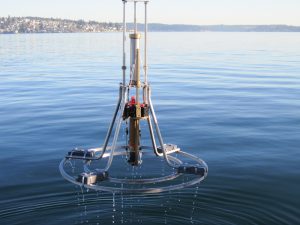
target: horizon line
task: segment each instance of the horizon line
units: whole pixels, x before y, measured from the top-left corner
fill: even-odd
[[[153,24],[172,25],[178,25],[197,26],[285,26],[296,27],[300,27],[300,23],[299,25],[295,25],[285,24],[284,23],[280,24],[276,23],[277,24],[220,24],[197,24],[177,23],[171,23],[155,22],[151,22],[148,24]],[[111,21],[101,21],[89,19],[74,19],[58,17],[51,17],[31,16],[13,16],[9,15],[7,16],[0,16],[0,18],[10,18],[8,17],[15,18],[32,18],[51,19],[63,20],[78,21],[90,22],[105,23],[115,23],[122,24],[122,22],[118,21],[119,22]],[[127,22],[127,24],[130,24],[134,22],[132,22]],[[142,25],[145,23],[139,23],[138,24]]]

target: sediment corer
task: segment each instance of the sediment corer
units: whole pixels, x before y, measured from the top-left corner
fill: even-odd
[[[157,193],[176,190],[194,185],[200,182],[207,176],[208,168],[205,162],[199,158],[186,152],[181,151],[177,145],[165,143],[162,136],[151,98],[151,88],[147,78],[148,74],[147,55],[147,34],[148,30],[147,13],[147,4],[150,0],[123,0],[123,55],[122,74],[123,79],[119,89],[119,96],[115,110],[104,140],[103,145],[104,146],[86,150],[82,149],[77,149],[68,152],[64,159],[60,162],[59,169],[63,177],[74,184],[99,191],[107,191],[115,193]],[[141,171],[141,176],[130,177],[130,171],[123,171],[128,174],[114,177],[107,175],[112,165],[114,157],[121,157],[117,163],[123,162],[124,155],[126,156],[127,164],[134,166],[141,166],[143,154],[151,153],[151,149],[153,152],[152,156],[157,158],[160,165],[161,158],[173,170],[169,170],[170,174],[161,174],[161,176],[149,176]],[[126,61],[126,43],[127,27],[125,9],[128,2],[134,3],[134,33],[130,35],[130,65]],[[144,38],[144,49],[141,49],[140,43],[141,35],[138,31],[138,24],[136,18],[136,4],[143,1],[145,8],[145,20],[143,36]],[[149,130],[152,146],[147,146],[141,145],[141,133],[145,129],[139,125],[143,122],[147,122]],[[122,130],[124,121],[126,124],[126,140],[124,144],[121,144],[118,139]],[[106,165],[97,171],[92,163],[96,160],[102,161],[99,166],[103,163]],[[156,164],[149,161],[150,165],[149,170],[156,170]],[[83,167],[78,176],[73,175],[78,171],[78,165]],[[84,163],[69,163],[73,160],[82,160]],[[141,58],[143,52],[144,53],[143,66]],[[129,100],[129,93],[135,95]],[[130,66],[130,71],[126,71],[128,66]],[[141,81],[141,74],[144,79]],[[143,73],[140,72],[143,67]],[[184,160],[188,160],[185,164]]]

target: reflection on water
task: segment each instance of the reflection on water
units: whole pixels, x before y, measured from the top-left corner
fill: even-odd
[[[77,192],[78,200],[78,211],[77,218],[75,215],[75,224],[101,224],[109,222],[113,224],[133,223],[136,224],[150,224],[152,220],[160,224],[173,224],[177,222],[180,223],[187,223],[196,224],[200,222],[194,217],[199,212],[197,207],[199,203],[197,198],[198,190],[196,186],[194,195],[192,195],[182,203],[180,197],[180,193],[166,193],[163,195],[159,194],[145,195],[141,195],[137,196],[133,195],[109,194],[101,192],[81,192],[80,187]]]
[[[0,35],[0,147],[1,151],[0,164],[0,224],[7,224],[63,224],[139,224],[298,224],[300,220],[299,213],[299,195],[300,97],[300,34],[296,33],[150,33],[150,75],[153,91],[153,100],[165,142],[176,144],[186,151],[202,158],[208,163],[210,171],[206,180],[200,186],[154,195],[125,195],[82,191],[61,178],[57,165],[66,152],[74,147],[93,147],[101,145],[111,118],[117,99],[119,82],[121,77],[121,34],[68,34]]]

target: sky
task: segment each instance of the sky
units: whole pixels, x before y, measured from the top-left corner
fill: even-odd
[[[256,25],[283,24],[300,26],[300,0],[204,0],[150,0],[149,4],[149,22],[172,24],[186,24],[209,25],[217,24],[238,25]],[[95,20],[101,22],[120,22],[122,19],[122,4],[121,0],[0,0],[0,17],[9,16],[28,16],[49,17],[71,19]],[[138,20],[142,22],[143,4],[138,4],[139,13]],[[133,4],[128,2],[128,16],[132,12]],[[126,19],[132,22],[132,16]]]

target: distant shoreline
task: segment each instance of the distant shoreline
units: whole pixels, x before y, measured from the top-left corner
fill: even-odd
[[[91,33],[114,32],[121,32],[123,29],[122,23],[104,22],[91,21],[58,19],[52,18],[30,17],[0,17],[0,34],[8,34],[31,33]],[[278,25],[196,25],[176,24],[172,24],[150,23],[148,26],[150,32],[300,32],[300,26]],[[132,30],[134,25],[130,22],[127,26],[127,30]],[[144,27],[143,24],[138,24],[138,29],[143,31]]]
[[[300,31],[206,31],[208,32],[200,31],[150,31],[150,33],[300,33]],[[38,34],[42,35],[51,34],[95,34],[114,33],[120,33],[122,32],[117,32],[110,31],[106,32],[42,32],[22,33],[0,33],[0,35],[34,35]]]

